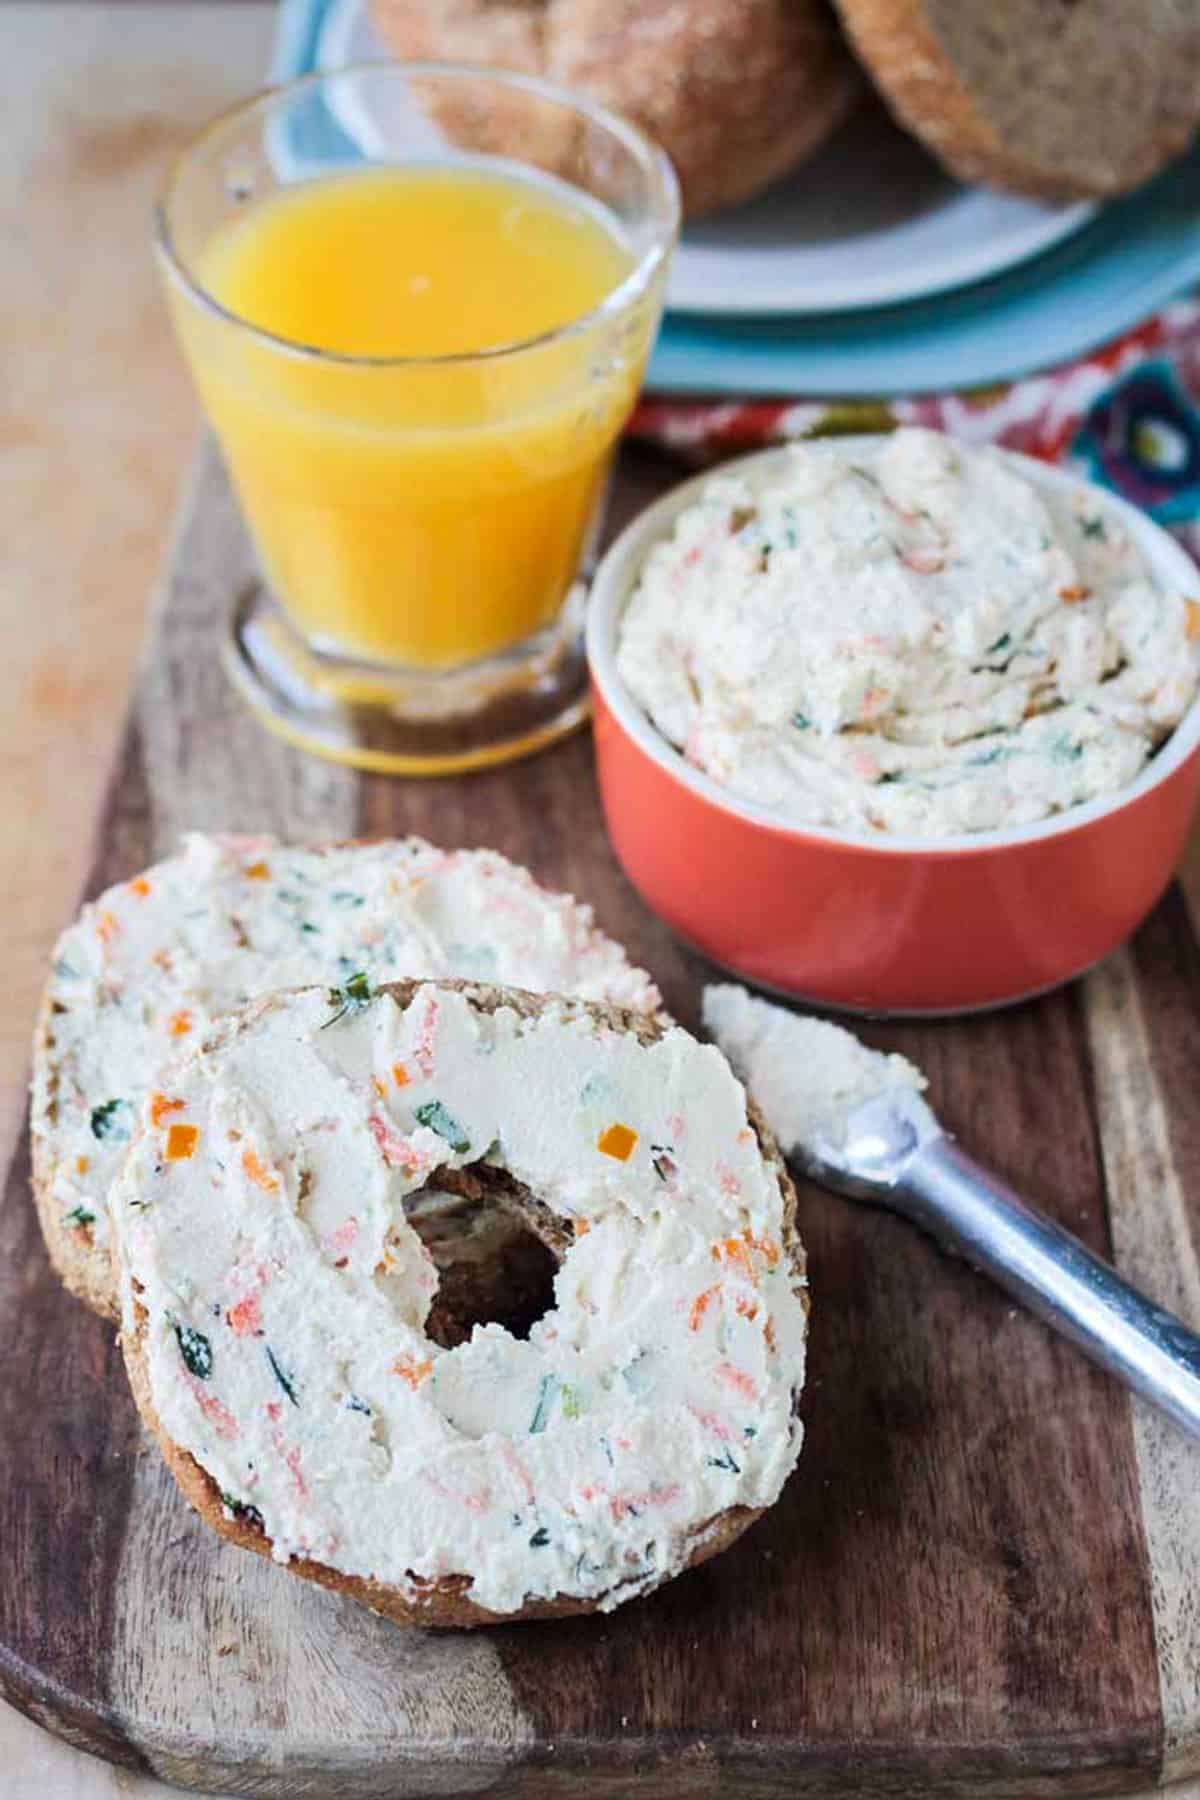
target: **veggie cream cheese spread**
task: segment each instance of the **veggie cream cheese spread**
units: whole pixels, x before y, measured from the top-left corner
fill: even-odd
[[[927,1085],[924,1075],[903,1056],[873,1051],[848,1031],[829,1022],[804,1016],[750,995],[745,989],[732,983],[705,986],[702,1004],[704,1026],[756,1100],[781,1147],[789,1153],[796,1148],[811,1150],[825,1142],[839,1148],[845,1143],[847,1117],[861,1104],[891,1090],[904,1089],[920,1094]]]
[[[63,1220],[107,1262],[106,1191],[131,1137],[138,1110],[160,1067],[172,1054],[200,1040],[214,1018],[269,990],[318,982],[353,990],[354,981],[443,974],[561,992],[651,1012],[660,1001],[650,978],[630,965],[621,948],[594,928],[590,909],[539,887],[525,870],[486,850],[448,854],[416,839],[320,849],[287,847],[267,838],[192,836],[179,855],[106,892],[65,931],[57,944],[45,998],[45,1034],[35,1061],[32,1119],[36,1172]]]
[[[741,1087],[719,1052],[672,1026],[651,1044],[556,1000],[527,1017],[493,997],[491,1012],[453,989],[416,986],[407,1000],[366,990],[338,1007],[320,990],[266,998],[220,1027],[170,1075],[165,1107],[149,1102],[111,1197],[127,1336],[142,1333],[150,1393],[165,1435],[191,1453],[217,1484],[229,1512],[259,1521],[280,1561],[301,1555],[420,1597],[419,1582],[465,1573],[473,1601],[503,1615],[535,1597],[576,1596],[607,1609],[675,1574],[729,1508],[770,1505],[795,1463],[802,1434],[793,1406],[803,1373],[805,1318],[778,1165],[763,1156]],[[436,1277],[402,1202],[434,1173],[482,1161],[515,1177],[557,1221],[567,1244],[550,1310],[523,1342],[490,1323],[457,1348],[443,1350],[422,1331]]]
[[[651,551],[621,624],[618,673],[660,732],[696,766],[733,793],[803,823],[860,831],[940,836],[1025,824],[1127,786],[1182,715],[1196,693],[1200,662],[1200,604],[1158,587],[1116,513],[1082,488],[1070,495],[1035,487],[1012,462],[993,449],[966,450],[933,431],[913,428],[866,447],[799,446],[764,479],[717,475],[677,520],[672,536]]]

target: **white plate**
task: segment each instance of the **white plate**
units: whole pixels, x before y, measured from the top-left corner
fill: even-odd
[[[740,207],[699,220],[687,228],[674,261],[667,298],[669,308],[710,315],[822,313],[888,305],[955,288],[997,274],[1058,243],[1094,214],[1093,204],[1054,207],[951,182],[916,142],[898,129],[876,101],[862,103],[818,155],[758,198]],[[327,69],[388,54],[369,19],[364,0],[331,0],[315,53],[317,68]],[[379,148],[380,128],[352,98],[338,106],[341,124],[367,151]]]
[[[750,202],[688,226],[674,261],[670,305],[708,314],[791,314],[839,311],[898,303],[968,284],[999,273],[1055,245],[1095,214],[1093,203],[1056,207],[951,181],[921,146],[893,123],[877,100],[866,98],[812,160]]]

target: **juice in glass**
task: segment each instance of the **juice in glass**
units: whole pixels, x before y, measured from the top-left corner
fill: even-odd
[[[223,229],[200,259],[200,279],[221,306],[279,337],[352,357],[450,358],[420,390],[310,361],[249,355],[238,369],[200,358],[197,375],[257,540],[267,577],[307,634],[365,659],[436,670],[489,655],[529,636],[556,614],[574,577],[613,439],[629,411],[638,371],[618,365],[581,400],[572,365],[583,353],[568,345],[522,382],[481,368],[470,353],[536,338],[591,310],[629,273],[630,256],[606,225],[556,187],[470,167],[373,168],[287,188]]]
[[[339,76],[371,84],[398,82],[426,128],[448,110],[430,102],[430,83],[512,84],[497,117],[520,139],[521,104],[528,99],[530,136],[555,148],[539,164],[480,152],[477,123],[453,155],[392,160],[357,155],[278,181],[280,122],[259,122],[256,156],[239,135],[225,159],[242,199],[193,208],[185,254],[176,228],[165,247],[174,317],[255,543],[267,588],[235,621],[229,655],[235,675],[268,720],[314,748],[371,766],[419,769],[467,766],[537,746],[581,716],[583,672],[576,620],[567,608],[593,531],[613,446],[633,404],[659,315],[663,272],[675,225],[673,186],[660,158],[618,121],[618,146],[659,206],[649,231],[630,203],[637,180],[613,179],[614,145],[594,145],[594,177],[587,182],[586,132],[609,133],[569,96],[513,78],[385,64]],[[570,119],[570,131],[545,132],[548,106]],[[449,117],[477,121],[479,94]],[[263,145],[272,151],[270,179],[261,171]]]

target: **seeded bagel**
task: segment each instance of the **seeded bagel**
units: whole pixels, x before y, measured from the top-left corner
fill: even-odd
[[[580,90],[634,120],[668,152],[679,176],[685,212],[694,215],[743,200],[814,152],[843,115],[860,84],[826,0],[532,0],[371,0],[374,23],[392,51],[402,57],[463,61],[540,75]],[[569,171],[569,143],[552,152],[549,122],[530,107],[500,122],[501,137],[479,138],[480,121],[442,112],[438,113],[454,140],[526,157],[536,136],[535,161]]]
[[[660,1003],[654,984],[594,924],[590,908],[540,887],[525,870],[490,851],[445,852],[417,839],[315,847],[287,846],[270,839],[192,835],[178,854],[107,890],[66,929],[56,945],[35,1034],[31,1113],[34,1198],[52,1263],[67,1288],[104,1316],[118,1317],[107,1234],[107,1190],[123,1155],[134,1116],[164,1062],[201,1036],[214,1018],[273,988],[324,981],[331,986],[403,975],[489,977],[652,1010]],[[478,1270],[480,1220],[475,1218],[470,1259]],[[444,1266],[455,1252],[442,1233],[437,1253]],[[494,1216],[491,1226],[511,1236],[511,1222]]]
[[[916,134],[955,177],[1053,200],[1110,196],[1131,189],[1152,176],[1187,147],[1200,123],[1200,7],[1191,0],[993,0],[836,0],[848,37],[898,120]]]
[[[145,1112],[111,1199],[123,1305],[122,1341],[134,1397],[186,1497],[219,1534],[401,1622],[457,1627],[612,1608],[726,1547],[776,1498],[800,1448],[795,1402],[803,1376],[805,1288],[793,1189],[775,1146],[719,1053],[665,1022],[583,1002],[459,982],[387,984],[341,1017],[319,989],[266,997],[217,1026],[171,1077],[180,1106],[168,1127]],[[561,1261],[555,1306],[522,1343],[492,1324],[477,1328],[469,1344],[441,1352],[421,1332],[432,1284],[406,1220],[400,1191],[440,1168],[469,1172]]]

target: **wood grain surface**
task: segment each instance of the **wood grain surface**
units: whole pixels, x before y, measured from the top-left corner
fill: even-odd
[[[261,1794],[569,1794],[585,1779],[588,1796],[717,1793],[1029,1794],[1134,1792],[1200,1766],[1195,1607],[1200,1459],[1043,1329],[895,1219],[804,1189],[800,1223],[811,1253],[814,1306],[807,1448],[780,1505],[728,1555],[615,1616],[449,1638],[401,1632],[217,1541],[192,1518],[137,1428],[108,1330],[56,1290],[37,1237],[20,1153],[0,1213],[0,1330],[18,1377],[0,1386],[0,1519],[12,1578],[0,1586],[0,1678],[11,1699],[74,1741],[182,1784]],[[657,975],[677,1016],[693,1023],[703,967],[641,906],[614,865],[601,824],[586,735],[511,769],[441,783],[370,780],[303,758],[264,735],[228,690],[216,659],[217,619],[249,569],[248,552],[220,468],[207,458],[187,504],[155,645],[145,667],[98,838],[91,892],[168,850],[185,827],[273,830],[292,836],[417,831],[449,846],[487,843],[593,901],[601,924]],[[1200,1320],[1196,1243],[1200,1134],[1190,1094],[1200,1027],[1200,962],[1187,903],[1175,890],[1131,947],[1083,984],[1026,1008],[976,1021],[872,1029],[870,1036],[923,1062],[943,1117],[984,1157],[1163,1297]],[[671,472],[644,462],[628,466],[620,494],[627,507]]]
[[[623,1617],[479,1639],[411,1639],[202,1535],[137,1432],[108,1331],[56,1291],[35,1236],[19,1150],[0,1206],[0,1530],[0,1687],[59,1736],[56,1742],[0,1707],[0,1793],[83,1800],[162,1794],[149,1769],[200,1788],[278,1794],[1043,1793],[1145,1792],[1167,1778],[1200,1797],[1200,1456],[898,1223],[804,1191],[815,1300],[808,1448],[782,1505],[735,1553]],[[0,222],[10,251],[0,304],[7,355],[1,393],[2,845],[9,1004],[0,1023],[5,1154],[16,1124],[38,966],[90,865],[93,887],[167,846],[184,825],[421,829],[443,842],[489,842],[586,895],[692,1017],[698,971],[630,897],[607,855],[582,740],[508,775],[434,787],[364,783],[277,750],[238,710],[215,672],[212,623],[246,554],[220,483],[207,476],[169,584],[165,655],[151,660],[105,813],[95,813],[193,414],[146,255],[146,209],[164,159],[203,117],[254,83],[270,38],[267,7],[4,5]],[[1197,921],[1200,836],[1176,891],[1132,945],[1072,992],[996,1021],[873,1035],[924,1056],[947,1120],[1152,1292],[1200,1326]],[[73,1756],[63,1738],[124,1765]]]

